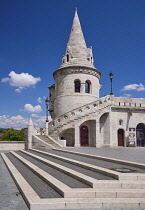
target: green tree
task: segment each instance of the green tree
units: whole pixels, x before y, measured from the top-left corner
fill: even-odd
[[[19,130],[19,131],[12,128],[8,128],[0,138],[0,141],[24,141],[24,131],[23,130]]]
[[[0,133],[4,133],[6,131],[4,129],[0,128]]]

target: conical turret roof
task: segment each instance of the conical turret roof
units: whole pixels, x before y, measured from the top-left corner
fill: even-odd
[[[76,9],[73,22],[70,34],[69,40],[67,46],[68,48],[69,46],[74,47],[76,45],[82,48],[82,49],[86,49],[86,45],[84,37],[80,23],[77,11]]]
[[[65,54],[63,57],[62,63],[60,67],[72,66],[73,65],[87,66],[94,67],[93,62],[93,60],[92,47],[88,48],[86,47],[86,43],[84,37],[79,19],[77,11],[77,9],[76,9],[72,26],[69,38],[67,45]]]

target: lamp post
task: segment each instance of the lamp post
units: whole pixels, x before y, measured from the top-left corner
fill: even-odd
[[[49,101],[47,97],[45,101],[46,107],[46,122],[48,122],[48,109]]]
[[[112,89],[112,85],[113,73],[111,71],[109,75],[110,79],[110,95],[113,95]]]

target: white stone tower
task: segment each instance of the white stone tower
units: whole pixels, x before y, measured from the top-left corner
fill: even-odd
[[[53,119],[83,105],[93,102],[99,98],[99,92],[100,86],[99,81],[101,73],[94,67],[93,61],[93,57],[92,48],[93,47],[87,48],[81,27],[76,9],[73,22],[69,39],[64,56],[63,55],[62,63],[59,69],[54,72],[53,76],[56,84],[49,87],[50,93],[50,112]]]

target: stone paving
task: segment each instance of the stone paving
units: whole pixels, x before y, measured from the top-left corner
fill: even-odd
[[[62,156],[63,157],[70,158],[74,160],[76,160],[90,164],[101,167],[113,170],[113,169],[118,168],[128,168],[135,172],[140,173],[145,173],[145,169],[141,169],[134,166],[133,168],[133,166],[129,166],[121,163],[115,163],[111,161],[102,160],[96,159],[89,157],[90,158],[82,156],[75,154],[67,153],[59,151],[53,150],[49,150],[51,151],[47,151],[50,153]]]
[[[88,154],[96,155],[101,156],[108,157],[112,158],[125,160],[134,162],[141,163],[145,164],[145,147],[118,147],[114,148],[104,147],[100,148],[88,147],[83,147],[77,148],[71,147],[67,147],[66,150],[71,150],[76,152],[80,152]]]
[[[23,199],[11,176],[8,171],[8,170],[5,165],[0,155],[0,210],[28,210],[28,208]]]

